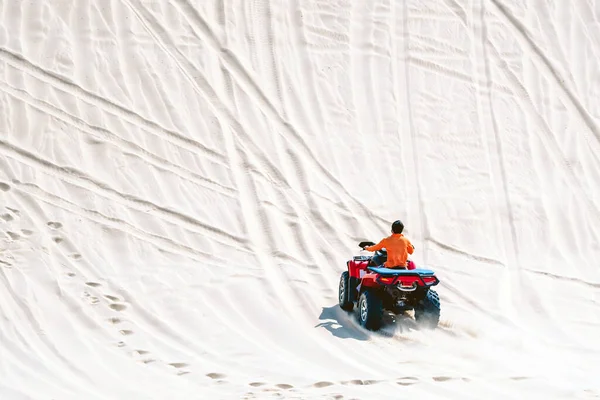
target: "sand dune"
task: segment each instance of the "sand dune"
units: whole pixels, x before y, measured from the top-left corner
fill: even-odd
[[[441,1],[202,1],[83,0],[73,1],[0,2],[0,399],[365,399],[600,398],[600,125],[598,95],[600,40],[596,10],[591,2]],[[361,240],[380,240],[399,217],[416,249],[413,259],[418,265],[434,269],[440,279],[441,323],[435,331],[419,330],[410,315],[387,318],[381,332],[365,331],[337,303],[338,278]]]

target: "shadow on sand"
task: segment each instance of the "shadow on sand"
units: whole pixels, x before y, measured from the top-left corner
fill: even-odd
[[[319,318],[322,322],[316,325],[315,328],[325,328],[333,335],[339,338],[345,339],[368,340],[368,334],[356,322],[353,312],[347,312],[343,310],[337,304],[329,307],[323,307],[322,311]]]
[[[324,328],[336,337],[343,339],[352,339],[365,341],[369,339],[369,336],[376,333],[366,330],[359,326],[357,321],[355,312],[347,312],[343,310],[337,305],[323,308],[318,320],[324,321],[315,326],[315,328]],[[394,336],[395,334],[418,330],[418,326],[411,316],[407,313],[396,315],[386,312],[383,318],[383,324],[381,328],[377,333],[384,336]]]

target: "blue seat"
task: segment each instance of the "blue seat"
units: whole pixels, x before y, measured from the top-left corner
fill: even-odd
[[[419,268],[411,270],[405,269],[392,269],[384,267],[368,267],[368,269],[378,274],[385,276],[411,275],[418,274],[420,275],[431,276],[435,274],[433,270],[423,269]]]

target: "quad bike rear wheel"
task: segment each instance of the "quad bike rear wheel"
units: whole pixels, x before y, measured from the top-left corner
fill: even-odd
[[[354,305],[352,301],[350,301],[350,294],[349,287],[350,289],[349,281],[350,283],[349,275],[348,271],[344,271],[341,275],[339,285],[339,292],[338,296],[339,304],[342,309],[346,311],[352,311]]]
[[[414,309],[414,314],[417,324],[422,327],[428,329],[435,329],[438,325],[440,317],[440,306],[439,295],[433,289],[429,289],[426,294],[426,295],[417,305]]]
[[[369,330],[376,331],[381,327],[383,315],[383,301],[376,293],[371,290],[366,290],[361,295],[359,299],[357,309],[356,309],[358,320],[361,326]]]

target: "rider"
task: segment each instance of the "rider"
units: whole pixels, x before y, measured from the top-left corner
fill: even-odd
[[[387,252],[387,260],[383,266],[389,268],[407,268],[407,262],[408,254],[413,254],[414,247],[408,239],[402,234],[404,227],[403,223],[399,220],[396,220],[391,227],[391,231],[392,235],[384,238],[377,244],[372,246],[366,246],[362,249],[369,251],[376,251],[385,248]]]

